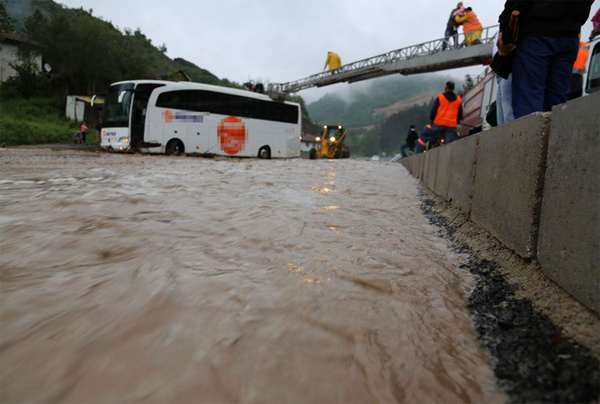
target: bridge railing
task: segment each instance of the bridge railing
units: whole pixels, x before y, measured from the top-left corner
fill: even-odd
[[[457,35],[457,46],[455,46],[453,37],[446,39],[442,38],[399,49],[344,65],[337,69],[332,73],[328,71],[321,72],[302,79],[286,83],[273,83],[269,85],[269,92],[275,94],[293,93],[305,89],[316,86],[330,84],[347,80],[332,81],[326,80],[336,75],[346,76],[350,79],[353,75],[353,73],[364,74],[370,71],[376,71],[385,65],[418,57],[426,56],[455,49],[460,48],[465,46],[465,35],[462,33]],[[498,25],[488,26],[482,29],[481,44],[487,44],[491,43],[495,40],[498,29]],[[447,47],[443,50],[445,42]]]

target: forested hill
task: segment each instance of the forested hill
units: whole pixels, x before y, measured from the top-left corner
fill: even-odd
[[[335,124],[340,123],[349,128],[364,127],[385,121],[390,114],[378,113],[377,109],[382,109],[404,101],[414,100],[414,104],[428,103],[435,92],[442,92],[446,81],[455,79],[447,75],[435,74],[427,74],[425,75],[387,77],[351,85],[337,92],[328,94],[307,106],[310,115],[315,122]]]
[[[58,4],[52,0],[0,0],[4,5],[9,17],[8,26],[1,27],[5,30],[13,29],[39,43],[43,46],[44,61],[52,67],[53,87],[64,93],[89,93],[93,91],[102,91],[109,83],[125,79],[139,78],[176,79],[183,77],[182,70],[193,81],[203,83],[237,87],[238,85],[225,79],[219,79],[216,75],[181,58],[171,59],[166,55],[167,46],[154,44],[139,29],[133,30],[127,28],[120,30],[111,23],[93,15],[93,10],[71,9]]]

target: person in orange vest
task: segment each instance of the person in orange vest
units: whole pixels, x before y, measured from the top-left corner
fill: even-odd
[[[329,67],[329,71],[332,73],[342,65],[340,56],[336,53],[329,50],[325,64],[325,68]]]
[[[466,7],[464,16],[458,15],[455,17],[455,21],[459,24],[463,24],[463,31],[465,38],[465,42],[466,46],[470,46],[474,45],[481,44],[481,38],[483,26],[479,21],[477,15],[473,12],[471,7]]]
[[[463,117],[462,100],[460,96],[454,93],[455,84],[451,81],[447,81],[445,88],[445,92],[438,94],[431,111],[430,118],[433,123],[429,123],[419,135],[416,146],[415,153],[422,153],[426,149],[428,141],[435,140],[439,140],[445,144],[449,144],[457,138],[457,125],[461,122]]]
[[[569,96],[569,100],[580,97],[583,91],[583,77],[586,72],[586,67],[587,61],[589,54],[589,47],[587,43],[580,40],[578,53],[573,68],[571,79],[571,90]]]

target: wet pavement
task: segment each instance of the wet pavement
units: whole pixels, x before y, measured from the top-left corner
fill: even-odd
[[[475,285],[474,275],[460,268],[466,257],[451,250],[420,210],[417,183],[400,164],[351,160],[334,161],[209,159],[26,149],[0,151],[0,326],[0,402],[313,402],[429,402],[505,402],[505,397],[497,391],[490,361],[480,346],[466,302]]]

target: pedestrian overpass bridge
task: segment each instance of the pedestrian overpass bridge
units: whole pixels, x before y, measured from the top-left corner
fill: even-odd
[[[464,46],[464,34],[458,34],[458,47],[452,47],[453,41],[451,37],[447,48],[443,50],[444,38],[410,46],[344,65],[333,72],[326,71],[301,79],[286,83],[275,83],[269,84],[267,93],[274,99],[284,99],[286,94],[294,93],[312,87],[321,87],[344,82],[351,83],[393,74],[399,74],[406,75],[431,72],[483,64],[488,64],[493,52],[493,46],[498,30],[498,25],[483,28],[481,44],[467,47]]]

